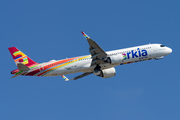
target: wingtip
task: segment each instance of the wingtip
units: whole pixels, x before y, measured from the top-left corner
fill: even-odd
[[[86,39],[89,39],[90,37],[82,31],[81,32]]]
[[[63,75],[61,75],[62,77],[65,81],[69,81],[69,79]]]
[[[85,35],[85,34],[82,30],[81,32],[83,35],[84,37]]]
[[[69,79],[65,79],[65,81],[71,81]]]

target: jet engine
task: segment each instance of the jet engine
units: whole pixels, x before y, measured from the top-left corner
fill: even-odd
[[[116,74],[115,68],[113,67],[111,68],[110,68],[102,70],[98,69],[100,70],[96,69],[94,71],[94,75],[99,76],[103,78],[105,78],[114,77]]]
[[[111,64],[122,63],[123,62],[123,58],[122,54],[116,54],[118,55],[113,55],[109,57],[108,56],[106,62]]]

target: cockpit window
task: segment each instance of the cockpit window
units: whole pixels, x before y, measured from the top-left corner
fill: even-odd
[[[164,45],[160,45],[160,47],[166,47]]]

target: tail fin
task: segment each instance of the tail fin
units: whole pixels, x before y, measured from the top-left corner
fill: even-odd
[[[11,47],[9,48],[8,48],[17,66],[17,63],[21,63],[27,66],[32,66],[34,64],[39,64],[35,62],[27,56],[22,52],[15,47]]]

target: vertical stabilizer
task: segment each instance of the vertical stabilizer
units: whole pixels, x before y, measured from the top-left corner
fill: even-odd
[[[35,62],[27,56],[22,52],[15,47],[11,47],[9,48],[8,48],[17,66],[17,63],[21,63],[27,66],[31,66],[35,64],[39,64]]]

